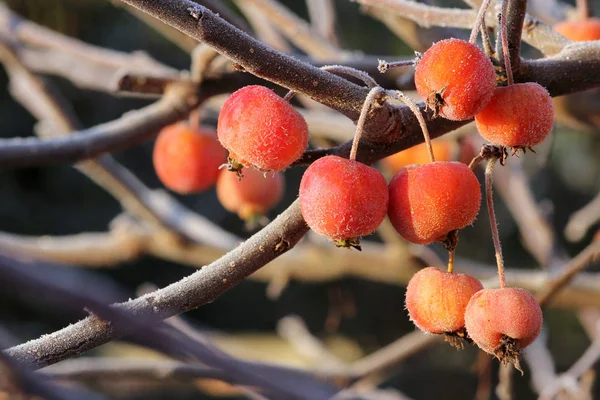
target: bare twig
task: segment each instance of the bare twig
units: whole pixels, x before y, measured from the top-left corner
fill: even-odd
[[[600,220],[600,192],[585,206],[571,215],[564,232],[566,237],[571,241],[576,242],[581,240],[592,226]]]
[[[290,45],[277,29],[271,21],[268,15],[264,13],[261,9],[251,2],[243,0],[236,0],[236,4],[238,7],[244,14],[254,29],[255,35],[261,41],[279,51],[290,53],[292,49]]]
[[[488,160],[485,172],[485,190],[486,200],[494,246],[498,272],[500,288],[505,288],[505,278],[504,263],[501,244],[495,214],[493,198],[493,169],[497,159],[493,158]]]
[[[496,388],[496,394],[500,400],[509,400],[513,399],[513,384],[514,366],[510,363],[506,364],[502,363],[499,369],[499,382]]]
[[[306,0],[308,10],[313,29],[321,36],[336,46],[338,42],[335,29],[336,27],[336,20],[335,5],[333,0]]]
[[[251,3],[261,10],[280,31],[285,34],[288,39],[305,52],[318,59],[336,58],[342,56],[343,52],[334,46],[316,32],[311,30],[310,25],[305,21],[298,17],[280,3],[273,0],[237,0]]]
[[[553,278],[545,288],[537,294],[537,298],[540,305],[545,305],[568,283],[579,273],[596,261],[600,255],[600,239],[596,239],[589,245],[578,255],[569,262],[562,270],[560,276]]]
[[[23,19],[10,11],[5,4],[0,3],[0,32],[9,37],[14,35],[20,42],[37,48],[59,50],[68,57],[85,59],[98,65],[109,66],[116,69],[125,68],[132,72],[151,75],[177,74],[177,71],[154,60],[142,52],[130,54],[102,48],[84,43],[76,39],[65,36],[29,21]]]
[[[476,18],[476,11],[463,9],[453,9],[426,5],[409,0],[356,0],[360,3],[378,8],[384,13],[392,12],[411,19],[421,26],[425,27],[438,26],[466,29],[472,29]],[[556,54],[571,42],[555,32],[551,27],[526,14],[524,23],[525,27],[522,39],[548,56]],[[490,13],[486,20],[487,26],[497,26],[495,19]]]
[[[322,342],[312,335],[302,319],[297,316],[291,315],[285,317],[278,321],[277,328],[277,332],[285,339],[296,349],[303,355],[315,361],[319,365],[318,370],[327,371],[331,369],[338,370],[343,367],[344,363],[338,357],[334,355],[324,346]]]

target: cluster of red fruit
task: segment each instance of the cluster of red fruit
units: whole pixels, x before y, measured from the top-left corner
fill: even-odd
[[[156,173],[163,184],[170,189],[181,194],[199,193],[216,185],[217,197],[225,209],[238,214],[242,220],[251,222],[259,220],[274,206],[283,198],[285,181],[281,172],[266,175],[257,169],[249,169],[244,172],[244,179],[240,179],[237,175],[222,170],[222,166],[227,162],[227,152],[219,141],[215,132],[208,128],[201,128],[185,121],[165,127],[159,134],[154,147],[153,162]]]
[[[431,162],[423,165],[408,165],[398,171],[389,184],[378,170],[356,161],[356,139],[350,159],[332,155],[323,157],[311,164],[304,174],[299,189],[300,208],[305,221],[313,231],[334,241],[338,246],[359,248],[359,237],[373,233],[387,215],[400,235],[412,243],[429,244],[437,241],[449,243],[455,232],[473,223],[479,211],[481,195],[478,179],[465,163],[433,160],[433,150],[429,149]],[[301,157],[308,144],[308,127],[302,116],[286,101],[265,87],[247,86],[237,91],[225,102],[219,117],[217,134],[196,131],[184,123],[165,129],[157,140],[154,157],[157,174],[168,187],[183,193],[207,189],[218,177],[217,192],[224,206],[245,218],[264,213],[281,197],[284,183],[279,173]],[[475,45],[458,39],[447,39],[434,44],[418,61],[415,73],[415,86],[433,112],[451,120],[466,120],[474,117],[481,136],[498,145],[518,149],[537,145],[549,134],[553,123],[553,106],[548,92],[535,82],[497,86],[495,70],[488,56]],[[506,360],[514,360],[519,350],[532,342],[540,332],[543,314],[533,296],[524,290],[515,288],[484,289],[479,281],[467,275],[453,273],[450,265],[448,273],[429,267],[416,274],[407,287],[406,304],[412,319],[418,327],[427,332],[469,338],[486,351]],[[229,152],[226,168],[237,173],[217,173],[225,158],[223,145]],[[275,179],[265,179],[267,174],[277,174]]]

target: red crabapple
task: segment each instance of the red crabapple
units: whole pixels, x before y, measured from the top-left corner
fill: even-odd
[[[507,147],[520,148],[531,147],[540,143],[545,139],[553,127],[554,117],[554,108],[552,99],[545,88],[535,82],[528,82],[501,87],[497,87],[491,100],[475,118],[477,128],[483,138],[493,143]]]
[[[385,217],[388,205],[388,191],[385,179],[378,170],[356,161],[346,159],[338,156],[331,155],[322,158],[311,164],[305,172],[300,183],[299,196],[301,211],[306,222],[313,231],[334,241],[338,246],[359,248],[358,237],[370,234],[376,230]]]
[[[460,39],[451,38],[437,42],[422,55],[415,68],[415,83],[418,93],[425,98],[427,106],[443,117],[452,120],[469,120],[483,108],[491,98],[496,82],[496,77],[494,67],[488,56],[476,46]]]
[[[514,363],[518,368],[518,361],[519,351],[532,343],[537,337],[541,331],[543,319],[541,308],[533,295],[521,288],[501,288],[499,289],[485,289],[473,295],[467,306],[465,313],[465,324],[469,337],[483,350],[498,357],[501,361]]]
[[[441,161],[422,165],[410,165],[400,170],[391,180],[389,186],[389,204],[388,215],[394,227],[402,237],[410,242],[420,244],[427,244],[437,241],[444,241],[450,232],[467,226],[473,223],[480,209],[481,191],[477,178],[471,169],[465,164],[458,162],[445,162]]]
[[[586,18],[581,20],[563,21],[554,26],[554,29],[563,36],[573,41],[585,41],[600,40],[600,18]]]
[[[425,332],[435,334],[445,334],[456,337],[465,337],[465,326],[464,313],[471,296],[483,288],[482,284],[475,278],[469,275],[446,272],[434,267],[430,267],[421,270],[414,275],[409,282],[406,291],[406,305],[410,318],[417,327]]]
[[[183,194],[203,191],[209,188],[216,182],[220,166],[226,161],[226,152],[217,139],[215,132],[204,129],[195,128],[186,122],[181,122],[162,128],[156,140],[153,152],[153,164],[158,177],[167,188]]]
[[[223,171],[218,178],[216,188],[218,198],[225,209],[231,212],[237,213],[242,220],[249,221],[263,216],[282,199],[284,191],[285,181],[282,173],[267,173],[251,168],[246,168],[242,179],[233,173],[227,171]]]
[[[308,127],[303,117],[288,103],[268,88],[261,86],[246,86],[233,93],[224,104],[221,110],[218,121],[218,136],[221,143],[229,152],[231,163],[235,166],[240,164],[247,167],[252,166],[267,171],[280,171],[288,167],[302,155],[308,144]]]

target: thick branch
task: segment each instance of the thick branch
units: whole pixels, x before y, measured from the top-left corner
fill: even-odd
[[[513,72],[515,72],[519,70],[520,57],[521,39],[523,30],[524,22],[526,15],[527,0],[503,0],[507,2],[506,25],[506,30],[508,42],[508,49],[510,57],[510,60]]]
[[[195,92],[193,87],[174,86],[161,100],[138,111],[128,113],[120,119],[91,128],[79,131],[72,136],[44,141],[32,138],[24,138],[7,139],[0,141],[0,170],[15,167],[21,167],[62,162],[74,162],[84,159],[93,158],[103,153],[127,148],[142,142],[156,134],[158,129],[182,119],[200,102],[200,98]]]
[[[232,251],[188,277],[164,288],[131,301],[115,305],[118,310],[134,314],[140,317],[166,318],[192,309],[212,301],[267,263],[293,247],[308,230],[301,216],[297,200],[287,211],[283,213],[265,228]],[[21,362],[42,367],[82,353],[123,335],[123,332],[117,331],[109,324],[103,322],[94,317],[90,317],[54,333],[7,350],[8,354]]]

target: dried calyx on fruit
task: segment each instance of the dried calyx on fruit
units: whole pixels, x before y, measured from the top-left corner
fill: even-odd
[[[541,331],[543,319],[541,308],[533,295],[521,288],[505,288],[496,289],[484,289],[473,295],[466,308],[465,315],[465,324],[469,337],[482,349],[488,353],[496,356],[503,363],[513,363],[520,371],[519,360],[520,350],[524,349],[534,341]]]
[[[216,182],[220,166],[226,161],[226,151],[220,144],[214,131],[208,128],[200,128],[192,126],[187,121],[174,124],[162,129],[156,140],[153,152],[153,163],[156,173],[160,180],[167,188],[182,194],[195,193],[208,189]]]
[[[229,152],[229,160],[228,169],[238,171],[244,166],[248,167],[252,166],[265,171],[281,171],[288,167],[302,155],[308,145],[308,127],[303,117],[288,103],[268,88],[261,86],[246,86],[233,93],[224,104],[221,110],[218,121],[218,137],[221,143]]]

